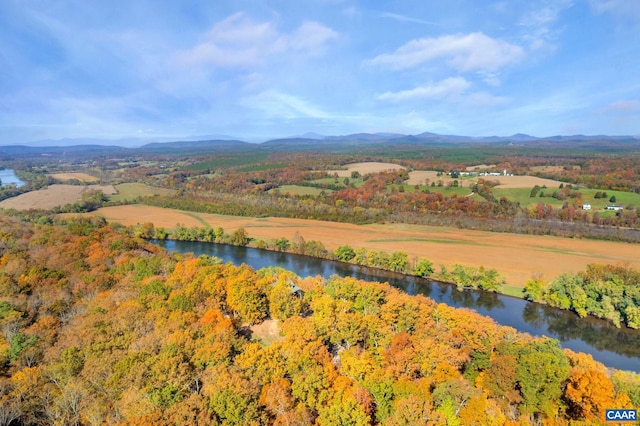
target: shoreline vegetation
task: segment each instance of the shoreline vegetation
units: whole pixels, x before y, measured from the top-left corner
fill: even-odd
[[[127,226],[126,230],[130,236],[149,239],[205,242],[238,246],[247,246],[259,249],[302,255],[374,268],[455,285],[458,290],[469,289],[494,292],[531,301],[574,312],[582,318],[589,315],[612,322],[617,327],[625,326],[640,330],[640,289],[637,284],[640,280],[640,272],[624,266],[589,264],[586,270],[575,274],[563,274],[547,283],[542,275],[534,274],[522,288],[507,285],[505,278],[494,268],[477,267],[459,264],[455,264],[450,269],[441,264],[438,272],[432,261],[424,257],[409,258],[405,251],[386,252],[381,250],[359,248],[343,245],[333,251],[327,250],[321,241],[307,240],[297,231],[292,240],[282,237],[270,240],[253,239],[244,228],[239,228],[227,235],[222,227],[188,227],[178,224],[175,229],[156,228],[151,221],[134,226]]]

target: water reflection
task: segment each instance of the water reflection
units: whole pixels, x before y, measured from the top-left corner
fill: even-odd
[[[327,278],[332,275],[349,276],[367,281],[386,282],[412,295],[421,294],[434,300],[455,307],[469,308],[492,318],[499,323],[533,335],[545,335],[558,339],[563,346],[573,350],[592,354],[595,359],[611,367],[640,372],[640,331],[626,328],[618,329],[607,322],[593,318],[579,318],[573,313],[498,294],[468,290],[458,291],[455,286],[375,269],[303,256],[249,248],[196,242],[161,241],[157,243],[169,251],[192,252],[197,255],[205,253],[238,264],[245,263],[256,269],[271,266],[279,266],[292,271],[302,277],[319,275]]]

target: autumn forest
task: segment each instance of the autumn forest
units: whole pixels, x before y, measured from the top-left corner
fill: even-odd
[[[557,342],[544,338],[532,338],[469,311],[454,309],[419,296],[409,296],[388,286],[337,277],[331,279],[301,278],[277,267],[255,271],[248,267],[221,264],[216,258],[169,255],[140,238],[133,238],[100,220],[62,220],[52,224],[33,225],[4,217],[1,225],[2,263],[0,317],[3,332],[0,347],[0,421],[4,424],[279,424],[461,424],[568,424],[574,420],[599,420],[603,408],[640,406],[640,378],[633,373],[611,372],[589,356],[560,349]],[[270,340],[257,338],[252,325],[275,320],[280,332]]]

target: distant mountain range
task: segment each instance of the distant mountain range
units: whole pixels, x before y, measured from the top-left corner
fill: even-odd
[[[174,140],[163,138],[153,140],[132,138],[115,140],[97,139],[68,139],[35,141],[19,145],[0,146],[0,158],[24,155],[71,155],[75,153],[88,152],[98,155],[129,155],[137,153],[151,153],[166,154],[173,153],[188,154],[212,152],[238,152],[262,150],[272,151],[283,150],[346,149],[360,146],[405,145],[443,146],[452,145],[492,145],[542,147],[571,147],[640,146],[640,137],[636,136],[581,135],[537,137],[519,133],[509,136],[489,136],[477,137],[453,135],[445,135],[427,132],[414,135],[392,133],[359,133],[336,136],[327,136],[314,133],[307,133],[297,136],[274,139],[259,143],[245,141],[225,135],[215,135],[195,136],[181,140]]]

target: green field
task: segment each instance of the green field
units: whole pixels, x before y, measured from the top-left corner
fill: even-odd
[[[615,204],[619,205],[623,205],[627,208],[635,208],[640,206],[640,194],[610,190],[587,189],[583,188],[576,191],[582,193],[581,202],[591,204],[593,211],[603,211],[606,206],[613,203],[608,200],[615,195]],[[514,188],[502,189],[498,188],[493,188],[493,192],[496,198],[504,197],[513,202],[519,202],[521,207],[525,208],[530,205],[540,203],[548,204],[558,208],[562,207],[565,201],[556,199],[550,196],[555,191],[559,191],[559,188],[544,188],[540,190],[549,196],[541,197],[538,196],[530,198],[531,188]],[[598,199],[595,198],[596,192],[606,192],[607,197]],[[571,204],[572,199],[565,200]]]
[[[316,179],[310,182],[318,184],[328,184],[333,185],[338,184],[343,185],[345,177],[338,177],[337,183],[335,177],[325,177],[327,178]],[[360,178],[349,178],[349,185],[353,184],[355,187],[359,187],[363,185],[364,181]]]
[[[117,194],[109,195],[109,200],[115,202],[132,201],[140,197],[159,195],[170,195],[176,192],[174,190],[154,187],[140,183],[122,183],[124,184],[115,185],[115,189],[119,192]]]
[[[438,186],[433,187],[429,186],[420,185],[419,190],[422,191],[427,190],[431,193],[440,193],[449,198],[452,194],[456,194],[458,196],[469,196],[472,192],[469,187],[452,187],[448,188],[445,186],[438,187]],[[416,190],[414,185],[403,185],[405,192],[413,192]]]
[[[287,193],[294,195],[304,195],[319,196],[323,190],[326,195],[334,192],[333,190],[302,186],[298,185],[283,185],[270,191],[268,192],[278,191],[282,194]]]

